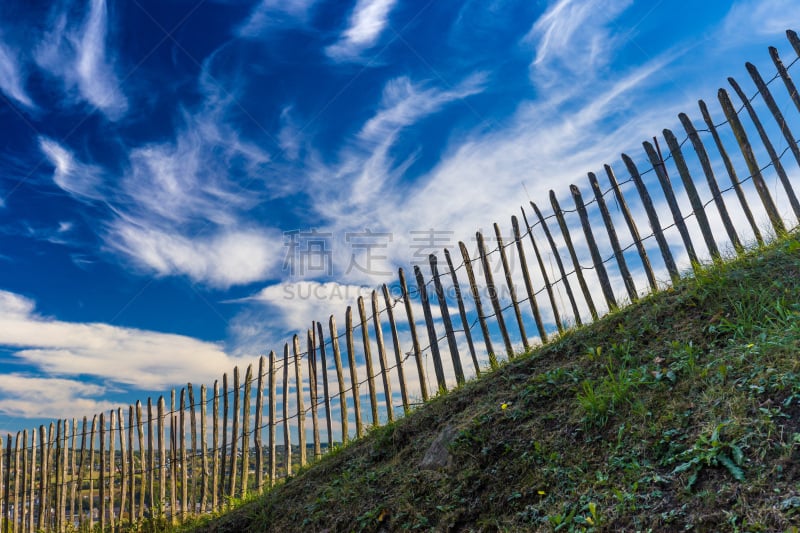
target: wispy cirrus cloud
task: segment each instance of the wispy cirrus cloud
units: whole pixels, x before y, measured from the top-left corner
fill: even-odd
[[[323,215],[337,221],[335,225],[346,224],[350,227],[362,226],[365,221],[371,219],[376,197],[387,194],[398,184],[399,178],[413,161],[414,153],[399,162],[389,154],[402,132],[420,121],[442,110],[448,105],[484,91],[487,78],[485,73],[480,72],[469,76],[453,87],[445,88],[422,81],[415,82],[407,77],[394,78],[385,84],[381,101],[376,111],[362,126],[352,142],[343,148],[339,162],[332,167],[322,166],[313,170],[320,185],[326,183],[332,201],[321,202],[318,207]],[[335,184],[327,179],[332,175],[337,177]],[[347,183],[348,187],[342,187],[341,183]]]
[[[398,0],[358,0],[350,16],[347,29],[343,32],[337,42],[326,49],[328,56],[338,61],[349,61],[358,59],[361,53],[375,45],[388,24],[389,15]]]
[[[79,97],[101,111],[111,120],[117,120],[123,117],[128,108],[128,101],[122,90],[115,69],[115,57],[108,45],[108,10],[105,0],[92,0],[87,13],[82,21],[70,20],[71,5],[61,3],[54,10],[50,32],[46,34],[35,51],[35,60],[39,66],[53,77],[60,78],[68,92],[75,91]]]
[[[272,158],[267,151],[248,139],[231,123],[230,110],[236,106],[235,87],[228,89],[210,75],[210,60],[204,66],[198,81],[205,100],[193,110],[182,109],[171,139],[131,146],[121,145],[128,154],[119,171],[113,172],[99,165],[82,161],[67,147],[47,138],[40,138],[40,149],[54,167],[53,180],[59,187],[81,200],[100,200],[109,207],[108,219],[95,227],[106,249],[143,270],[159,276],[186,276],[195,281],[215,287],[223,287],[260,280],[272,273],[280,260],[272,251],[281,245],[281,238],[274,229],[249,222],[248,211],[273,194],[281,194],[281,187],[266,180],[264,171]]]
[[[55,141],[46,137],[39,137],[39,148],[54,167],[53,181],[62,189],[80,200],[100,200],[104,197],[101,191],[103,185],[101,169],[93,165],[86,164],[77,160],[73,153]]]
[[[535,58],[531,65],[533,82],[537,85],[547,85],[554,84],[567,73],[584,77],[592,76],[595,70],[600,66],[607,63],[609,54],[618,46],[621,36],[608,27],[608,23],[615,19],[632,4],[632,0],[591,0],[587,1],[567,0],[559,0],[549,6],[543,15],[536,20],[525,39],[535,45]],[[591,32],[586,31],[591,26]],[[568,86],[569,82],[562,85]]]
[[[19,54],[0,39],[0,90],[10,98],[19,104],[27,108],[34,108],[35,105],[25,88],[25,77],[22,68],[17,59]]]
[[[245,38],[264,38],[264,32],[277,27],[286,27],[295,24],[302,24],[307,21],[317,0],[262,0],[251,12],[247,19],[237,30],[237,36]]]
[[[746,41],[760,39],[766,36],[782,35],[787,28],[797,29],[800,22],[800,4],[791,0],[742,0],[733,3],[721,26],[723,32],[734,39],[723,41],[723,44],[741,44]],[[740,31],[746,27],[749,31]]]

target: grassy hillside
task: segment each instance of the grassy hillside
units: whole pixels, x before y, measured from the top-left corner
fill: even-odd
[[[736,261],[709,269],[674,288],[645,299],[590,326],[576,330],[549,345],[520,356],[498,370],[438,398],[390,426],[374,429],[366,439],[334,452],[262,498],[199,526],[194,531],[238,532],[243,531],[670,531],[797,531],[800,519],[800,241],[796,235]]]

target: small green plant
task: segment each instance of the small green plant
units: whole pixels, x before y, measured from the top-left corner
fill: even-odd
[[[684,461],[675,468],[672,473],[691,472],[687,482],[687,489],[691,490],[703,468],[708,466],[712,467],[723,466],[736,480],[741,482],[745,480],[744,472],[741,467],[744,461],[744,455],[742,450],[735,442],[724,442],[721,438],[721,432],[727,423],[721,423],[716,426],[710,437],[701,435],[692,447],[678,455],[678,460]]]

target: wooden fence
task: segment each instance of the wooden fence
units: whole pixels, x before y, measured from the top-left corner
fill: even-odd
[[[657,140],[644,143],[643,163],[623,154],[621,158],[626,178],[620,182],[611,166],[605,165],[606,189],[597,175],[588,173],[590,199],[574,184],[569,192],[574,208],[563,208],[557,195],[550,191],[548,216],[533,202],[511,218],[511,234],[505,237],[496,223],[492,235],[476,234],[473,251],[461,241],[455,258],[444,249],[444,263],[431,254],[428,276],[416,265],[410,280],[401,268],[397,282],[358,299],[356,309],[346,308],[343,334],[332,316],[295,336],[279,355],[272,351],[242,372],[237,368],[209,387],[188,385],[179,391],[87,418],[56,421],[0,440],[0,513],[4,532],[64,531],[69,527],[109,530],[156,515],[174,520],[221,509],[229,499],[263,491],[336,445],[364,435],[366,429],[407,413],[417,402],[464,382],[497,361],[560,335],[567,327],[584,324],[679,279],[681,271],[744,250],[746,243],[764,243],[765,231],[779,236],[799,223],[800,206],[792,185],[798,181],[800,150],[784,111],[797,123],[800,99],[789,72],[800,56],[800,38],[790,30],[787,37],[797,56],[785,66],[774,48],[769,49],[776,73],[767,82],[752,64],[746,66],[757,92],[749,98],[733,78],[728,79],[734,94],[720,88],[718,98],[724,119],[716,123],[705,103],[700,101],[701,125],[679,114],[683,135],[662,131],[668,154],[664,158]],[[771,117],[763,124],[755,109],[766,109]],[[650,233],[641,234],[645,217]],[[798,166],[787,162],[790,152]]]

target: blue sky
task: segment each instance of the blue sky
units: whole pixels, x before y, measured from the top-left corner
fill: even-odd
[[[392,282],[396,268],[506,220],[531,198],[544,203],[549,188],[562,192],[624,151],[640,153],[640,142],[677,123],[680,110],[697,116],[696,99],[712,100],[729,75],[746,80],[745,60],[773,73],[766,47],[772,45],[792,59],[783,30],[800,28],[800,5],[791,0],[633,2],[628,0],[492,1],[285,0],[55,1],[6,0],[0,4],[0,401],[0,432],[55,418],[88,415],[187,383],[206,383],[272,349],[279,351],[290,334],[334,313],[343,324],[343,310],[364,288]]]

